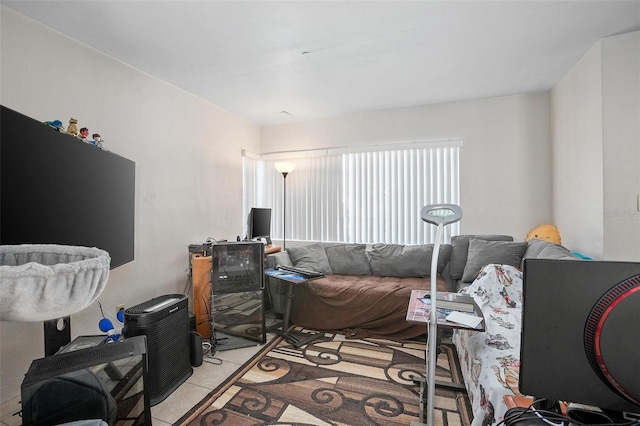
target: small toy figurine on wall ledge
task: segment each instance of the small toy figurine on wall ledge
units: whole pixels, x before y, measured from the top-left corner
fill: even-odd
[[[100,135],[96,133],[92,135],[93,140],[89,142],[93,145],[96,146],[101,149],[105,149],[103,147],[103,143]]]
[[[52,121],[45,121],[44,124],[46,124],[48,126],[53,128],[59,132],[65,132],[65,130],[60,120],[56,120]]]
[[[79,132],[77,126],[78,120],[72,117],[71,119],[70,117],[69,124],[67,129],[67,133],[77,137]]]
[[[89,131],[86,127],[82,127],[80,130],[78,137],[84,141],[85,141],[86,143],[89,132]]]

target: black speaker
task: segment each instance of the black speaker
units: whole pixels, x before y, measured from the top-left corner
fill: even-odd
[[[190,358],[190,337],[187,296],[182,294],[170,294],[155,298],[126,310],[124,318],[124,338],[141,335],[147,336],[150,405],[155,405],[163,401],[193,373]]]

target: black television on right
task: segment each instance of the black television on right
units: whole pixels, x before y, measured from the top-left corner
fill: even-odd
[[[524,266],[522,327],[519,389],[524,394],[543,399],[577,403],[597,407],[615,419],[640,419],[640,263],[631,262],[525,259]]]
[[[248,238],[252,240],[254,239],[265,238],[270,243],[271,223],[271,208],[262,208],[252,207],[248,217]]]

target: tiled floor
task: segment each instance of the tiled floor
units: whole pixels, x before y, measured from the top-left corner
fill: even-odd
[[[247,361],[265,345],[257,344],[241,348],[216,352],[213,359],[208,355],[203,355],[203,362],[201,366],[193,368],[193,375],[162,402],[152,407],[151,412],[154,426],[164,426],[173,424],[206,395],[220,384],[230,375]],[[17,414],[20,409],[20,398],[17,397],[4,403],[0,406],[0,426],[21,426],[21,420]],[[267,333],[267,342],[274,338],[275,334]],[[267,326],[272,322],[267,318]]]

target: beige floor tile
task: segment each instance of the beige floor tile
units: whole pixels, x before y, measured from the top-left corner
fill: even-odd
[[[18,396],[1,404],[0,409],[0,424],[3,426],[19,426],[22,424],[20,416],[16,414],[21,410],[20,397]]]
[[[194,373],[187,381],[192,384],[204,387],[211,390],[215,388],[236,370],[241,366],[235,363],[224,361],[219,365],[213,364],[205,360],[202,365],[194,368]]]
[[[152,418],[173,424],[203,398],[209,393],[211,389],[185,382],[162,402],[152,407],[151,408]]]

